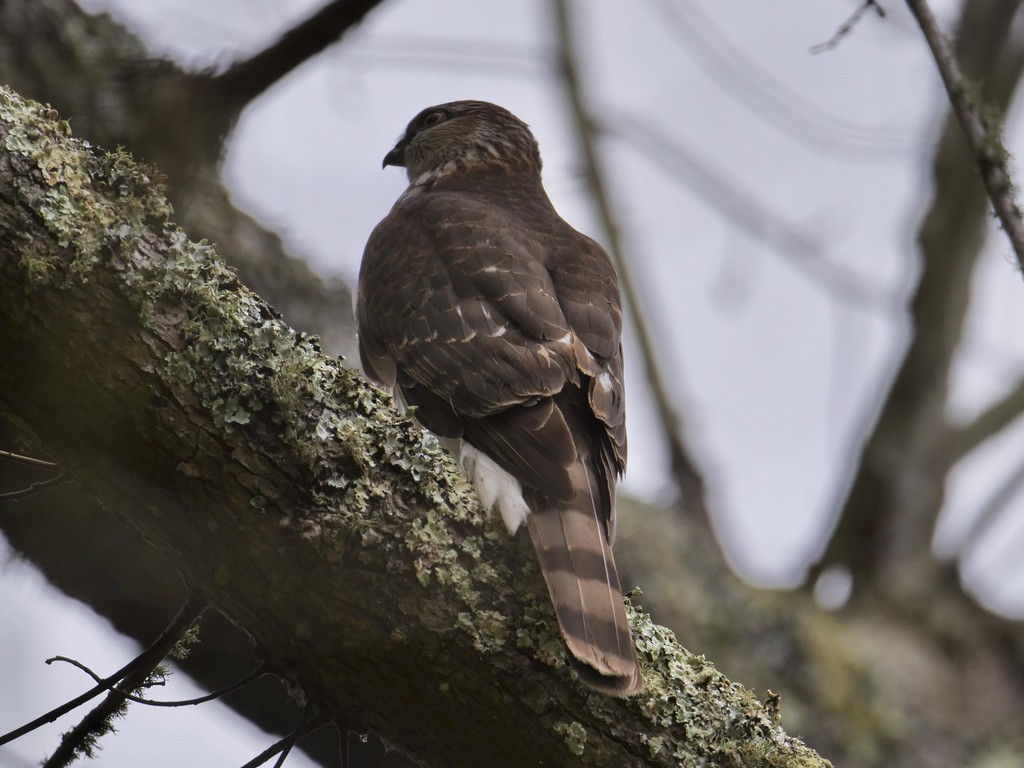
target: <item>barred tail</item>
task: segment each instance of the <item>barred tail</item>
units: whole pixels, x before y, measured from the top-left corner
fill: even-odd
[[[533,509],[526,520],[563,636],[580,677],[587,685],[607,695],[623,697],[637,694],[644,688],[623,603],[623,597],[604,521],[608,517],[600,507],[606,496],[597,491],[599,480],[587,469],[584,461],[580,461],[574,470],[587,476],[574,486],[579,490],[571,502]]]

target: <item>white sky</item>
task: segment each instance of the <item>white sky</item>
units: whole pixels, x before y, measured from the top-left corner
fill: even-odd
[[[682,29],[660,0],[644,3],[589,0],[576,5],[586,89],[599,118],[613,122],[622,115],[665,134],[724,182],[883,296],[905,296],[914,275],[913,235],[930,187],[928,162],[945,98],[927,51],[902,2],[887,2],[884,22],[870,14],[834,51],[812,56],[808,47],[827,40],[859,2],[816,0],[690,0]],[[684,179],[665,154],[645,155],[621,137],[603,140],[623,233],[656,325],[667,368],[680,383],[677,395],[711,485],[711,500],[732,562],[749,580],[791,584],[820,544],[849,455],[904,342],[903,311],[845,305],[793,265],[793,253],[747,233],[710,203],[711,189],[689,173]],[[582,179],[558,80],[543,58],[553,45],[553,16],[543,0],[503,2],[389,0],[338,45],[282,81],[245,113],[227,156],[226,173],[236,199],[324,272],[354,278],[366,236],[404,188],[402,169],[380,170],[380,160],[414,114],[428,105],[467,97],[499,102],[530,123],[542,146],[547,189],[562,215],[582,231],[601,237]],[[197,65],[221,65],[261,46],[320,5],[319,0],[148,0],[88,0],[87,8],[110,8],[160,52]],[[1010,385],[1024,370],[1018,330],[1024,326],[1024,287],[999,236],[986,248],[963,353],[957,363],[952,404],[955,413],[969,416]],[[1024,428],[1017,428],[957,470],[938,543],[945,552],[956,548],[968,522],[1022,455]],[[1024,573],[1013,556],[1024,529],[1020,514],[983,542],[964,570],[970,588],[1004,611],[1024,613]],[[626,491],[655,498],[668,488],[659,432],[638,365],[627,340],[630,461]],[[18,609],[29,631],[15,663],[41,658],[37,640],[56,637],[52,615],[40,612],[39,601],[60,599],[19,568],[0,574],[0,604]],[[96,632],[94,657],[110,656],[112,667],[131,650],[112,646],[102,622],[65,615],[76,656],[87,655],[79,640]],[[153,745],[141,736],[138,755],[114,758],[115,750],[130,750],[139,711],[126,720],[125,736],[107,740],[104,765],[136,765]],[[54,704],[62,699],[53,678],[76,676],[41,666],[24,685]],[[1007,135],[1011,150],[1024,142],[1020,119],[1009,120]],[[34,757],[53,745],[53,733],[23,750]],[[948,30],[953,2],[932,3]],[[7,679],[12,655],[0,656],[0,679]],[[214,763],[205,743],[195,753]],[[188,764],[175,743],[175,764]],[[252,754],[270,742],[255,737]],[[217,764],[241,763],[235,752]]]

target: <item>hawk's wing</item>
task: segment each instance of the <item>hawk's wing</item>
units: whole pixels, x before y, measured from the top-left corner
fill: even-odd
[[[517,211],[456,192],[431,191],[404,196],[372,233],[363,256],[358,295],[360,352],[365,370],[383,384],[397,385],[424,425],[445,437],[461,437],[485,452],[528,487],[562,499],[573,494],[569,470],[579,455],[580,421],[591,423],[585,438],[600,440],[602,463],[610,474],[624,470],[626,452],[620,343],[621,317],[613,268],[599,245],[566,225],[549,206]]]

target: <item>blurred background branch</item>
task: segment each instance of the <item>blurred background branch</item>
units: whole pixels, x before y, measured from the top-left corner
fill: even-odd
[[[681,498],[682,509],[706,525],[711,525],[711,516],[707,506],[705,482],[692,449],[686,444],[684,423],[679,411],[680,403],[684,400],[682,383],[677,376],[670,385],[662,363],[665,352],[658,349],[654,330],[648,320],[652,299],[641,296],[632,271],[636,262],[626,254],[610,195],[610,189],[597,147],[596,127],[584,95],[572,36],[574,27],[570,15],[570,0],[553,0],[560,47],[558,58],[585,169],[585,174],[604,233],[609,252],[618,270],[625,307],[638,340],[648,385],[652,392],[670,456],[670,467]]]
[[[981,178],[1000,223],[1015,252],[1019,264],[1024,272],[1024,226],[1021,209],[1016,200],[1016,190],[1009,167],[1010,155],[1003,143],[1003,117],[1006,107],[997,107],[995,112],[985,102],[976,85],[964,77],[956,58],[925,0],[907,0],[908,5],[918,22],[934,58],[950,99],[953,112],[975,157]]]
[[[956,451],[946,413],[952,367],[968,313],[972,280],[986,233],[988,199],[978,177],[974,153],[965,141],[957,116],[947,111],[933,164],[934,192],[918,232],[920,271],[910,304],[910,340],[876,418],[864,439],[833,534],[815,573],[837,565],[849,570],[860,595],[906,591],[905,599],[925,601],[942,580],[929,572],[938,566],[931,554],[931,544]],[[981,84],[981,96],[996,109],[1008,109],[1024,65],[1024,44],[1013,22],[1021,3],[1002,0],[969,0],[963,6],[955,43],[956,54],[969,78]],[[1016,400],[1008,402],[1011,407],[998,409],[1001,424],[1011,421]]]

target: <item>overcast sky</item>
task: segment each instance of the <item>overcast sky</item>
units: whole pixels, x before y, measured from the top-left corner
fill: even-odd
[[[731,559],[746,578],[766,584],[792,584],[821,542],[852,451],[906,338],[902,302],[914,278],[914,232],[929,191],[929,160],[945,100],[931,58],[900,1],[885,2],[886,20],[869,15],[836,49],[814,56],[809,48],[830,38],[857,4],[846,0],[715,0],[635,3],[589,0],[576,3],[586,92],[599,119],[617,131],[602,138],[616,209],[688,430],[710,482],[710,499]],[[530,123],[542,147],[547,189],[561,214],[580,230],[603,239],[582,179],[570,121],[550,58],[554,43],[551,8],[542,0],[511,2],[388,0],[342,42],[285,79],[248,109],[230,146],[225,170],[236,199],[324,272],[354,278],[367,235],[405,187],[402,169],[380,170],[380,160],[414,114],[432,104],[469,97],[500,103]],[[153,51],[196,66],[222,66],[257,49],[321,4],[316,0],[89,0],[86,7],[109,9],[148,41]],[[0,573],[0,602],[30,630],[0,664],[20,658],[18,689],[29,691],[23,711],[36,713],[81,690],[81,675],[43,667],[40,654],[70,650],[56,641],[74,636],[76,656],[119,663],[134,652],[85,609],[69,608],[54,619],[39,608],[41,598],[62,603],[25,565]],[[964,351],[957,364],[952,407],[967,416],[1004,390],[1024,369],[1018,330],[1024,326],[1024,290],[1001,237],[992,237],[986,250]],[[625,489],[655,499],[667,493],[664,453],[637,358],[626,339],[630,464]],[[954,547],[963,525],[1024,448],[1024,429],[1017,427],[957,472],[940,537],[941,547]],[[1024,573],[1006,570],[1003,531],[967,565],[971,587],[1004,611],[1024,612]],[[166,764],[239,765],[270,741],[246,727],[224,726],[189,745],[176,742]],[[105,740],[105,766],[154,765],[148,713],[135,707],[118,738]],[[159,712],[160,728],[208,734],[186,718],[213,718],[207,706],[201,713]],[[54,745],[58,728],[14,746],[34,758]],[[644,143],[644,131],[666,135],[684,159]],[[759,221],[747,229],[721,208],[736,203]],[[1024,140],[1016,116],[1006,130],[1011,150]],[[931,3],[948,30],[952,2]],[[218,753],[210,743],[230,731],[233,740]]]

